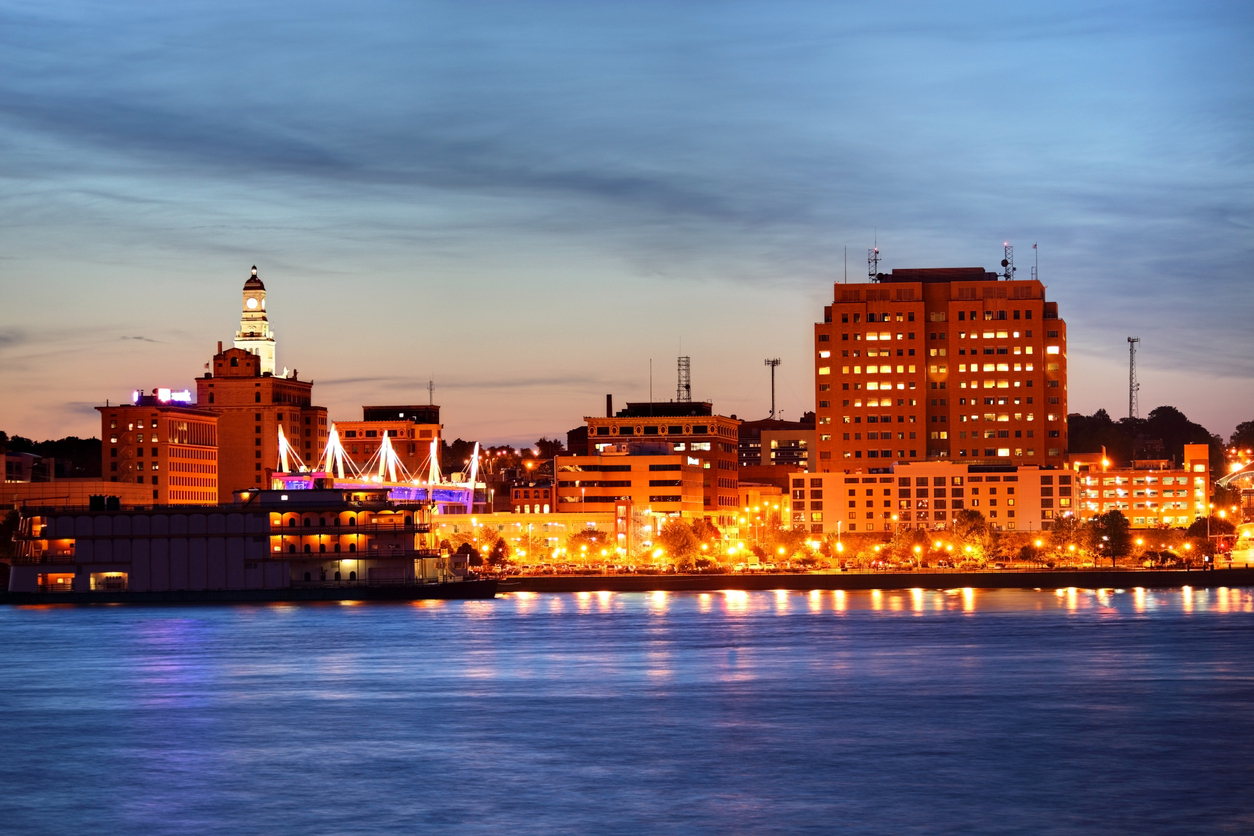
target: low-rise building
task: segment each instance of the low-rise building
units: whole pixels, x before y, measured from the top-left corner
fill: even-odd
[[[1186,527],[1198,518],[1208,516],[1211,495],[1209,447],[1204,444],[1186,444],[1183,451],[1183,461],[1179,464],[1171,460],[1133,461],[1130,467],[1121,467],[1111,461],[1104,448],[1100,453],[1070,455],[1068,465],[1077,479],[1077,513],[1086,518],[1117,509],[1128,518],[1133,528]]]
[[[515,482],[510,489],[512,511],[517,514],[551,514],[555,504],[552,482],[547,481],[541,482]]]
[[[706,517],[705,490],[703,485],[704,461],[686,450],[675,450],[685,442],[668,441],[601,443],[599,453],[587,456],[558,456],[555,462],[557,471],[556,508],[559,512],[580,513],[596,510],[609,510],[617,503],[626,502],[646,513],[671,516]]]
[[[429,471],[431,450],[433,442],[438,455],[442,429],[439,418],[440,407],[435,405],[400,405],[396,406],[363,406],[363,421],[336,421],[335,426],[344,452],[357,467],[362,468],[377,454],[384,437],[388,438],[402,466],[411,474],[425,479]]]
[[[738,504],[737,490],[738,480],[737,447],[739,420],[714,414],[710,402],[662,402],[628,403],[625,409],[615,413],[607,401],[607,416],[587,418],[590,454],[621,448],[624,443],[640,441],[665,443],[669,452],[697,462],[702,474],[702,515],[719,527],[734,526],[737,518]],[[674,490],[654,493],[671,497],[681,496]],[[665,500],[671,503],[686,501],[681,498]],[[562,487],[559,480],[559,506]]]
[[[119,590],[148,591],[276,589],[330,583],[392,584],[437,581],[449,575],[449,561],[432,544],[429,505],[389,501],[386,490],[264,490],[238,493],[233,504],[198,508],[23,510],[19,518],[17,555],[12,560],[9,590],[17,592]]]
[[[1055,517],[1071,510],[1074,476],[1068,472],[1027,467],[972,465],[944,462],[918,462],[895,465],[889,473],[817,473],[795,474],[792,478],[792,518],[794,528],[802,527],[813,533],[858,532],[887,532],[910,528],[944,529],[952,526],[954,516],[963,509],[978,510],[994,529],[1010,531],[1039,531],[1049,527]],[[1047,492],[1058,507],[1042,508],[1042,495]]]

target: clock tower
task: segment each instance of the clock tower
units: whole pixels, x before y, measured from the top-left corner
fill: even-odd
[[[265,288],[257,273],[257,267],[254,265],[243,289],[243,306],[240,328],[235,337],[234,347],[245,350],[260,358],[260,373],[273,375],[275,371],[275,337],[269,326],[265,309]]]

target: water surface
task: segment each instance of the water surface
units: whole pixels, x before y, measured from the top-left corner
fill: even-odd
[[[1,822],[6,833],[755,833],[1250,833],[1254,822],[1254,589],[1171,591],[766,592],[512,595],[492,601],[411,604],[46,608],[0,608]]]

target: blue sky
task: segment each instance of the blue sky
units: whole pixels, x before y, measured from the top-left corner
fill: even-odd
[[[1069,327],[1070,409],[1126,413],[1126,335],[1140,335],[1141,410],[1168,403],[1223,435],[1254,414],[1251,270],[1254,214],[1254,6],[1235,3],[633,3],[3,3],[0,11],[0,429],[37,437],[97,433],[95,406],[139,387],[186,386],[238,322],[239,290],[254,262],[266,283],[281,365],[297,368],[335,418],[358,419],[362,403],[423,402],[432,377],[449,436],[520,442],[575,427],[613,392],[617,402],[648,397],[650,359],[656,398],[674,394],[676,355],[692,356],[693,394],[744,418],[769,410],[768,357],[779,356],[778,400],[786,418],[812,407],[812,328],[845,268],[857,280],[876,234],[887,267],[996,266],[1004,239],[1013,242],[1023,277],[1039,241],[1041,274]]]

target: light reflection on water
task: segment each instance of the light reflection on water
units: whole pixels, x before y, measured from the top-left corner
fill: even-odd
[[[513,594],[492,601],[343,606],[0,608],[0,707],[6,720],[0,813],[5,832],[581,833],[1014,832],[1026,829],[1062,833],[1245,832],[1253,821],[1246,801],[1254,764],[1254,589],[1002,591],[910,589],[873,591]]]

